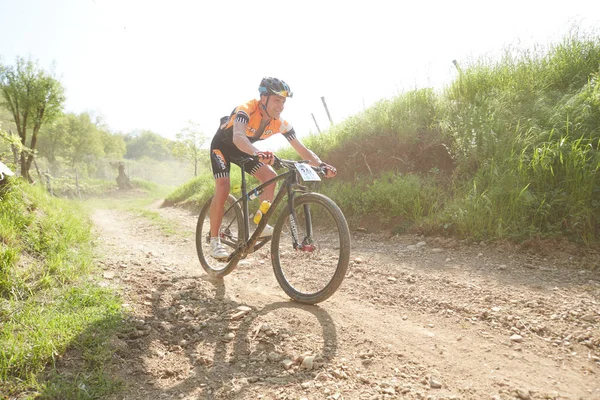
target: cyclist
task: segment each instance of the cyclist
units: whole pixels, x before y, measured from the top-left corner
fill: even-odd
[[[275,177],[276,173],[271,167],[274,161],[273,153],[269,151],[261,151],[254,146],[254,142],[266,139],[275,134],[280,133],[286,138],[302,159],[308,160],[312,166],[321,166],[325,171],[326,177],[334,177],[337,172],[334,167],[321,161],[316,154],[304,146],[297,137],[293,128],[287,121],[280,119],[287,98],[293,96],[290,88],[284,81],[271,77],[264,77],[261,82],[259,88],[260,98],[251,100],[235,108],[229,116],[221,118],[221,124],[214,137],[211,144],[211,161],[215,182],[215,195],[212,201],[210,211],[211,233],[211,257],[218,259],[224,259],[228,257],[228,252],[221,242],[218,234],[224,210],[224,206],[230,190],[230,162],[238,164],[238,160],[245,158],[249,155],[257,156],[257,160],[248,162],[244,164],[245,171],[256,177],[261,183]],[[272,202],[275,190],[275,184],[266,187],[260,197],[261,201],[267,200]],[[266,225],[261,236],[264,237],[271,236],[273,229],[270,225]]]

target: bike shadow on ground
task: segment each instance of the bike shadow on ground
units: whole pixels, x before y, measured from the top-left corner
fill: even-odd
[[[132,374],[147,377],[142,388],[126,388],[125,393],[137,393],[138,398],[210,399],[256,397],[260,394],[273,393],[284,388],[312,380],[335,358],[338,347],[336,323],[324,308],[316,305],[305,305],[292,301],[278,301],[262,305],[243,303],[229,297],[227,293],[226,280],[201,275],[200,277],[178,277],[157,286],[157,295],[153,296],[151,311],[145,318],[152,321],[152,328],[146,336],[126,338],[129,347],[137,350],[129,354]],[[309,335],[311,340],[297,340],[299,335]],[[157,369],[156,362],[170,367]]]
[[[305,305],[292,301],[276,301],[262,306],[239,302],[227,296],[226,281],[202,275],[193,277],[176,277],[157,284],[155,295],[139,309],[128,315],[113,339],[118,342],[109,365],[104,365],[101,376],[85,378],[103,381],[107,392],[100,397],[108,400],[137,399],[213,399],[256,398],[289,388],[315,379],[318,374],[326,370],[338,351],[337,325],[328,312],[320,306]],[[39,392],[40,398],[53,399],[97,398],[89,394],[86,381],[81,379],[86,374],[81,345],[82,340],[94,335],[100,327],[108,323],[117,324],[117,321],[99,320],[73,340],[65,355],[44,373],[47,386]],[[70,382],[68,392],[56,389],[52,382]],[[297,340],[299,335],[310,335],[310,340]],[[313,360],[310,366],[301,364],[307,357]],[[113,385],[122,389],[111,390],[107,385]],[[114,348],[115,342],[105,344]],[[112,319],[121,317],[113,314]]]
[[[234,398],[246,395],[272,393],[281,388],[311,380],[321,371],[327,367],[328,361],[334,359],[338,348],[337,332],[335,322],[324,308],[316,305],[306,305],[291,301],[278,301],[261,306],[238,302],[226,296],[226,280],[203,275],[202,279],[211,284],[213,292],[211,303],[222,304],[221,308],[213,311],[212,317],[207,320],[202,342],[186,350],[188,359],[193,366],[193,377],[169,388],[169,392],[177,391],[179,395],[192,395],[199,399]],[[310,348],[302,348],[303,340],[294,340],[299,335],[311,335]],[[307,358],[313,362],[301,363]],[[204,382],[199,390],[199,382]]]

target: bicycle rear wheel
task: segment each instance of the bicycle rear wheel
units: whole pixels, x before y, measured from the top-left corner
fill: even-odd
[[[271,249],[271,255],[275,276],[282,289],[293,299],[301,303],[312,304],[322,302],[334,294],[344,279],[348,266],[350,254],[350,234],[346,220],[338,206],[330,199],[323,195],[316,193],[306,193],[295,198],[294,205],[296,216],[295,222],[298,239],[301,243],[301,247],[297,249],[293,248],[291,213],[286,209],[279,218],[274,228]]]
[[[199,260],[204,270],[210,275],[214,277],[222,277],[230,273],[236,266],[240,257],[225,261],[220,261],[210,256],[210,209],[212,200],[212,196],[205,204],[202,209],[199,216],[196,229],[196,248]],[[230,193],[226,201],[222,220],[219,231],[221,242],[226,248],[230,254],[243,243],[245,237],[242,211],[239,204],[235,204],[236,200]]]

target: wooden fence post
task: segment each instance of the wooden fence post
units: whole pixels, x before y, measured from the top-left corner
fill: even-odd
[[[317,128],[318,133],[320,134],[321,132],[317,122],[314,116],[314,113],[311,113],[311,115],[315,124]]]
[[[327,115],[330,121],[331,125],[333,125],[333,122],[328,109],[324,96],[322,96],[321,99],[325,108]]]

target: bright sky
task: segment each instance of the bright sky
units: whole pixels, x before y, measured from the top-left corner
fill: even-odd
[[[600,0],[577,0],[554,2],[535,0],[507,0],[500,2],[473,0],[438,1],[356,0],[249,1],[163,0],[0,0],[0,56],[3,63],[13,65],[17,56],[31,57],[49,72],[54,62],[56,74],[66,89],[66,112],[90,111],[103,117],[112,131],[126,133],[136,129],[148,129],[171,139],[192,120],[211,138],[220,118],[236,106],[258,96],[257,88],[262,76],[275,76],[287,81],[295,96],[288,100],[283,117],[293,125],[301,137],[316,130],[312,112],[322,131],[330,125],[321,100],[323,95],[335,123],[382,99],[413,88],[442,87],[453,79],[456,72],[451,60],[466,63],[481,56],[497,54],[508,45],[527,46],[556,42],[575,23],[586,31],[600,27]]]

